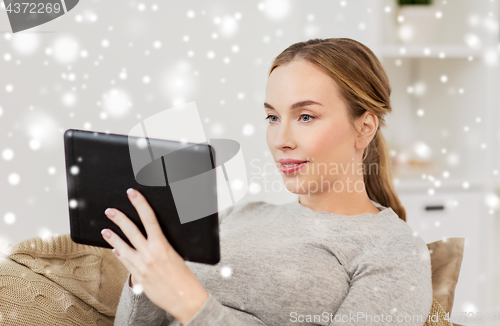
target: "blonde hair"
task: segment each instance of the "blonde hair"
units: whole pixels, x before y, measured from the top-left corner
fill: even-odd
[[[349,120],[353,128],[355,128],[355,121],[367,111],[373,113],[378,119],[379,125],[374,137],[365,150],[363,157],[363,162],[366,167],[374,163],[378,168],[378,173],[364,173],[364,180],[367,193],[370,199],[386,207],[390,207],[406,223],[406,212],[394,188],[390,168],[391,161],[388,152],[386,141],[380,130],[385,124],[384,116],[392,111],[390,100],[391,89],[388,78],[381,63],[371,50],[360,42],[347,38],[329,38],[327,39],[311,39],[307,41],[295,43],[287,48],[275,58],[270,70],[269,76],[276,67],[287,64],[298,59],[303,59],[315,65],[332,78],[337,84],[346,105]]]

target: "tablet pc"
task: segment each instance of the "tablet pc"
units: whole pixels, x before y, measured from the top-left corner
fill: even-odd
[[[118,226],[105,216],[104,212],[107,207],[117,208],[130,218],[146,238],[148,236],[138,214],[126,195],[126,190],[131,187],[142,193],[154,211],[165,236],[172,246],[185,260],[209,264],[217,264],[220,259],[218,209],[204,217],[185,223],[181,223],[172,192],[171,186],[177,181],[201,174],[207,175],[202,183],[198,182],[197,187],[203,189],[203,200],[217,206],[216,178],[214,173],[203,173],[209,171],[215,171],[215,149],[208,144],[198,144],[175,141],[73,129],[67,129],[64,134],[64,141],[71,239],[77,243],[106,248],[113,248],[102,238],[101,229],[110,228],[132,247],[133,246]],[[130,144],[140,144],[140,140],[147,146],[145,152],[139,157],[134,153]],[[152,160],[154,153],[168,153],[157,160]],[[141,170],[137,172],[137,165],[132,160],[143,160]],[[198,202],[189,202],[189,198],[183,198],[192,206],[196,206]],[[185,189],[191,191],[200,193],[201,189]]]

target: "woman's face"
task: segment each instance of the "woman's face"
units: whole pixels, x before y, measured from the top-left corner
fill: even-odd
[[[346,108],[341,98],[334,80],[310,63],[304,60],[297,60],[286,65],[277,67],[269,76],[266,89],[265,111],[269,121],[266,137],[268,145],[275,162],[283,177],[286,188],[291,192],[297,194],[308,194],[320,192],[347,190],[347,179],[358,180],[352,172],[354,162],[352,158],[355,152],[356,133],[348,121]],[[285,173],[279,159],[295,159],[301,161],[309,161],[300,169],[291,173]],[[334,184],[338,179],[342,184],[337,183],[334,189]],[[354,170],[358,170],[360,166],[354,166]]]

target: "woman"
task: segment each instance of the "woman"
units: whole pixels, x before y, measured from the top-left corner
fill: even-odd
[[[136,191],[130,190],[129,198],[138,211],[148,233],[147,240],[124,214],[115,209],[106,210],[115,214],[113,218],[138,250],[132,249],[112,231],[108,241],[131,274],[124,287],[117,310],[115,325],[286,325],[290,324],[321,325],[345,324],[352,325],[423,325],[429,313],[432,302],[432,290],[430,257],[426,244],[406,223],[406,214],[392,185],[387,147],[379,128],[385,125],[384,116],[391,111],[390,98],[391,89],[382,65],[369,48],[349,38],[311,39],[310,41],[292,44],[275,59],[269,74],[264,105],[268,120],[267,143],[288,190],[298,195],[298,200],[284,205],[275,205],[261,201],[235,205],[220,214],[221,261],[216,265],[185,262],[167,242],[146,199]]]

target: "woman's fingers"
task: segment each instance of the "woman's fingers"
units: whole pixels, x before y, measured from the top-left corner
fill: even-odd
[[[132,204],[135,208],[138,213],[145,228],[147,233],[148,239],[152,236],[158,239],[165,236],[164,235],[158,222],[156,215],[144,196],[138,191],[132,188],[127,189],[127,194]]]
[[[145,237],[135,224],[122,212],[113,208],[109,208],[105,210],[106,216],[117,225],[118,225],[127,238],[137,250],[144,250],[147,246]],[[118,235],[116,235],[122,242],[126,244]]]
[[[139,254],[136,250],[132,248],[115,233],[109,229],[102,229],[101,233],[106,242],[107,242],[113,247],[113,251],[120,261],[124,264],[127,269],[131,273],[138,274],[139,270],[138,266],[142,264],[141,258]]]
[[[123,264],[132,276],[133,274],[137,275],[138,271],[135,265],[128,260],[131,258],[127,258],[127,256],[126,255],[122,255],[115,247],[113,250],[113,251],[117,257]],[[134,277],[135,284],[137,284],[137,282]]]

